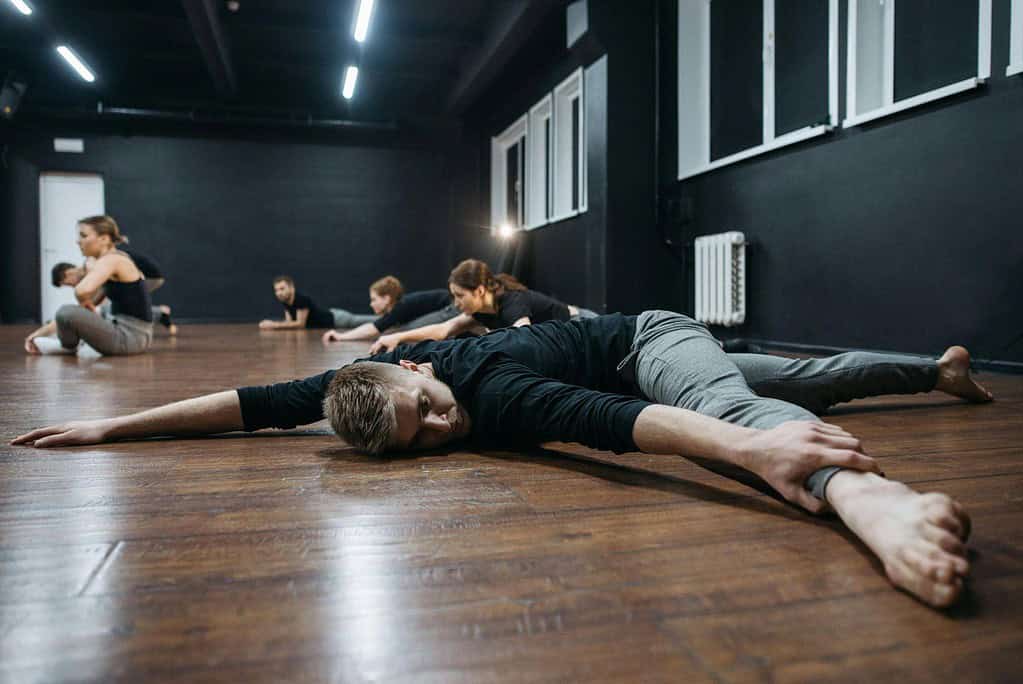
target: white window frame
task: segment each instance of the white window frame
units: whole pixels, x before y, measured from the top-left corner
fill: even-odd
[[[552,215],[549,220],[554,222],[575,216],[587,210],[587,167],[584,85],[584,74],[581,66],[554,88],[553,96],[553,172]],[[578,158],[579,169],[578,182],[578,207],[572,208],[572,165],[571,146],[572,104],[577,98],[579,103]]]
[[[1006,76],[1012,76],[1018,74],[1023,73],[1023,0],[1012,0],[1011,9],[1010,48],[1010,62],[1006,69]]]
[[[506,154],[508,149],[521,141],[524,157],[523,170],[529,168],[528,130],[528,115],[523,115],[497,136],[491,139],[491,232],[496,231],[507,222],[506,209],[507,200],[506,193],[507,182],[506,165]],[[524,187],[520,193],[520,214],[523,218],[522,224],[526,224],[524,212],[527,200]]]
[[[547,94],[529,110],[529,118],[528,131],[529,135],[527,184],[526,193],[526,213],[525,230],[531,230],[548,223],[553,213],[554,202],[553,157],[554,140],[553,99],[551,94]],[[550,153],[549,155],[544,134],[546,122],[550,122]],[[548,195],[551,199],[550,206],[546,202]]]
[[[978,60],[976,76],[895,102],[894,98],[895,0],[864,0],[868,2],[880,2],[884,8],[883,34],[880,41],[882,53],[882,106],[863,112],[857,110],[857,55],[858,41],[857,8],[859,0],[849,0],[847,34],[846,117],[842,124],[844,128],[851,127],[978,87],[990,77],[991,59],[991,0],[978,0]]]
[[[779,136],[775,136],[775,81],[774,64],[775,0],[763,0],[763,131],[761,144],[711,162],[710,117],[710,53],[711,41],[710,30],[711,0],[678,0],[678,179],[682,180],[824,134],[838,126],[838,0],[828,0],[828,123],[812,125]]]

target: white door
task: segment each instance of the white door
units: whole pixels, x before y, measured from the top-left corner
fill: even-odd
[[[60,305],[77,303],[72,290],[67,287],[55,288],[52,284],[51,270],[59,261],[80,265],[84,260],[77,246],[77,221],[82,218],[105,213],[103,176],[95,174],[48,172],[40,175],[40,193],[41,299],[41,321],[51,320]]]

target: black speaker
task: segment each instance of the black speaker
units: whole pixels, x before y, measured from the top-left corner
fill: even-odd
[[[22,98],[27,89],[27,84],[19,80],[12,76],[7,76],[0,91],[0,117],[11,120],[16,112]]]

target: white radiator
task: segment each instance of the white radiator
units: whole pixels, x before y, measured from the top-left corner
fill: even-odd
[[[746,311],[746,283],[745,238],[742,232],[733,231],[695,238],[695,318],[701,322],[729,326],[739,325],[744,322]]]

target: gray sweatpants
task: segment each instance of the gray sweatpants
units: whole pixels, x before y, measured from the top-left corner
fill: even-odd
[[[372,314],[356,314],[343,309],[331,308],[330,311],[333,317],[334,325],[335,328],[349,329],[357,327],[366,323],[375,321],[378,317]]]
[[[805,420],[813,421],[831,406],[854,399],[883,394],[907,394],[932,391],[939,376],[935,360],[915,356],[854,352],[818,359],[791,359],[761,354],[726,354],[704,325],[684,315],[665,311],[648,311],[639,315],[631,352],[619,367],[624,376],[633,380],[645,397],[654,402],[688,409],[736,424],[761,429],[770,429],[786,421]],[[807,479],[807,488],[817,497],[823,499],[827,482],[840,469],[831,467],[819,470]]]
[[[57,312],[55,318],[58,336],[63,347],[72,350],[76,349],[82,340],[104,355],[119,355],[136,354],[146,351],[152,343],[153,323],[129,316],[117,315],[108,319],[83,307],[75,305],[63,305]]]

